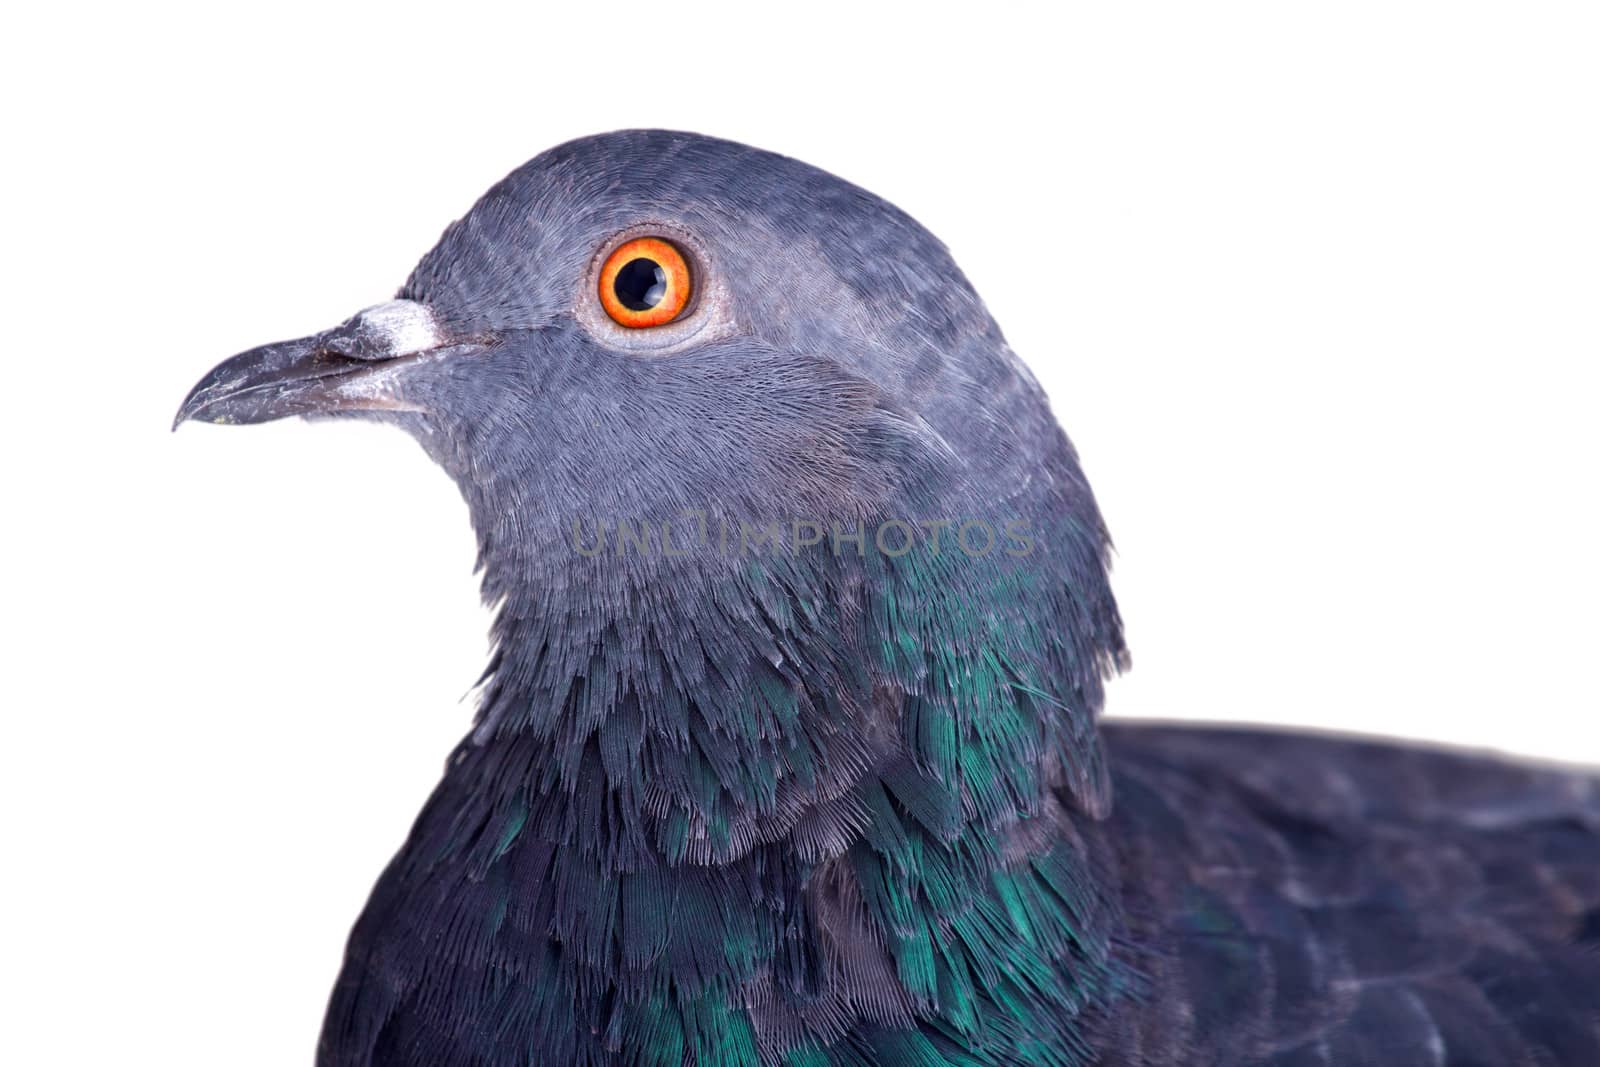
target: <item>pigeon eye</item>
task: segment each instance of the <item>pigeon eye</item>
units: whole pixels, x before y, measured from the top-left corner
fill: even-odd
[[[662,325],[674,321],[688,305],[692,292],[692,275],[687,259],[672,243],[657,237],[639,237],[626,242],[611,253],[600,271],[598,286],[601,303],[610,317],[620,325],[631,328],[644,328]]]

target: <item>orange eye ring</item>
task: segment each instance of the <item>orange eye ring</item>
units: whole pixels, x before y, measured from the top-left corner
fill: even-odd
[[[626,242],[610,253],[599,274],[598,291],[602,306],[615,322],[627,328],[646,328],[666,324],[678,318],[689,304],[693,289],[692,274],[686,257],[671,242],[655,237],[639,237]]]

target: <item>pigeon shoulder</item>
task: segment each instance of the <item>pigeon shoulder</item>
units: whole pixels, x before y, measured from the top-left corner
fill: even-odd
[[[1193,1062],[1274,1065],[1372,1063],[1600,1064],[1600,778],[1594,772],[1414,745],[1252,728],[1106,724],[1117,808],[1102,829],[1116,851],[1125,901],[1152,985],[1143,1016],[1128,1022],[1127,1044]]]

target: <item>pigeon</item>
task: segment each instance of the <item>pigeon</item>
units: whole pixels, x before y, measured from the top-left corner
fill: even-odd
[[[1107,569],[1111,543],[1087,481],[1043,394],[941,242],[895,206],[825,172],[776,154],[689,133],[627,130],[546,150],[493,187],[425,255],[397,295],[320,334],[245,351],[202,377],[176,421],[251,424],[293,415],[387,422],[411,434],[460,487],[475,530],[494,643],[472,726],[352,930],[317,1048],[322,1067],[365,1065],[1051,1065],[1600,1065],[1600,779],[1589,773],[1449,750],[1259,728],[1099,722],[1106,682],[1129,662]]]

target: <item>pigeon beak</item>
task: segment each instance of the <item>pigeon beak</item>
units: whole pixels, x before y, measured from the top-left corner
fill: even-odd
[[[456,343],[446,336],[429,307],[415,301],[397,300],[366,309],[334,329],[299,339],[260,346],[225,360],[201,378],[180,406],[172,429],[189,420],[223,424],[257,424],[290,416],[369,411],[422,411],[419,405],[404,398],[396,387],[408,370],[420,364],[486,349],[484,341]]]

